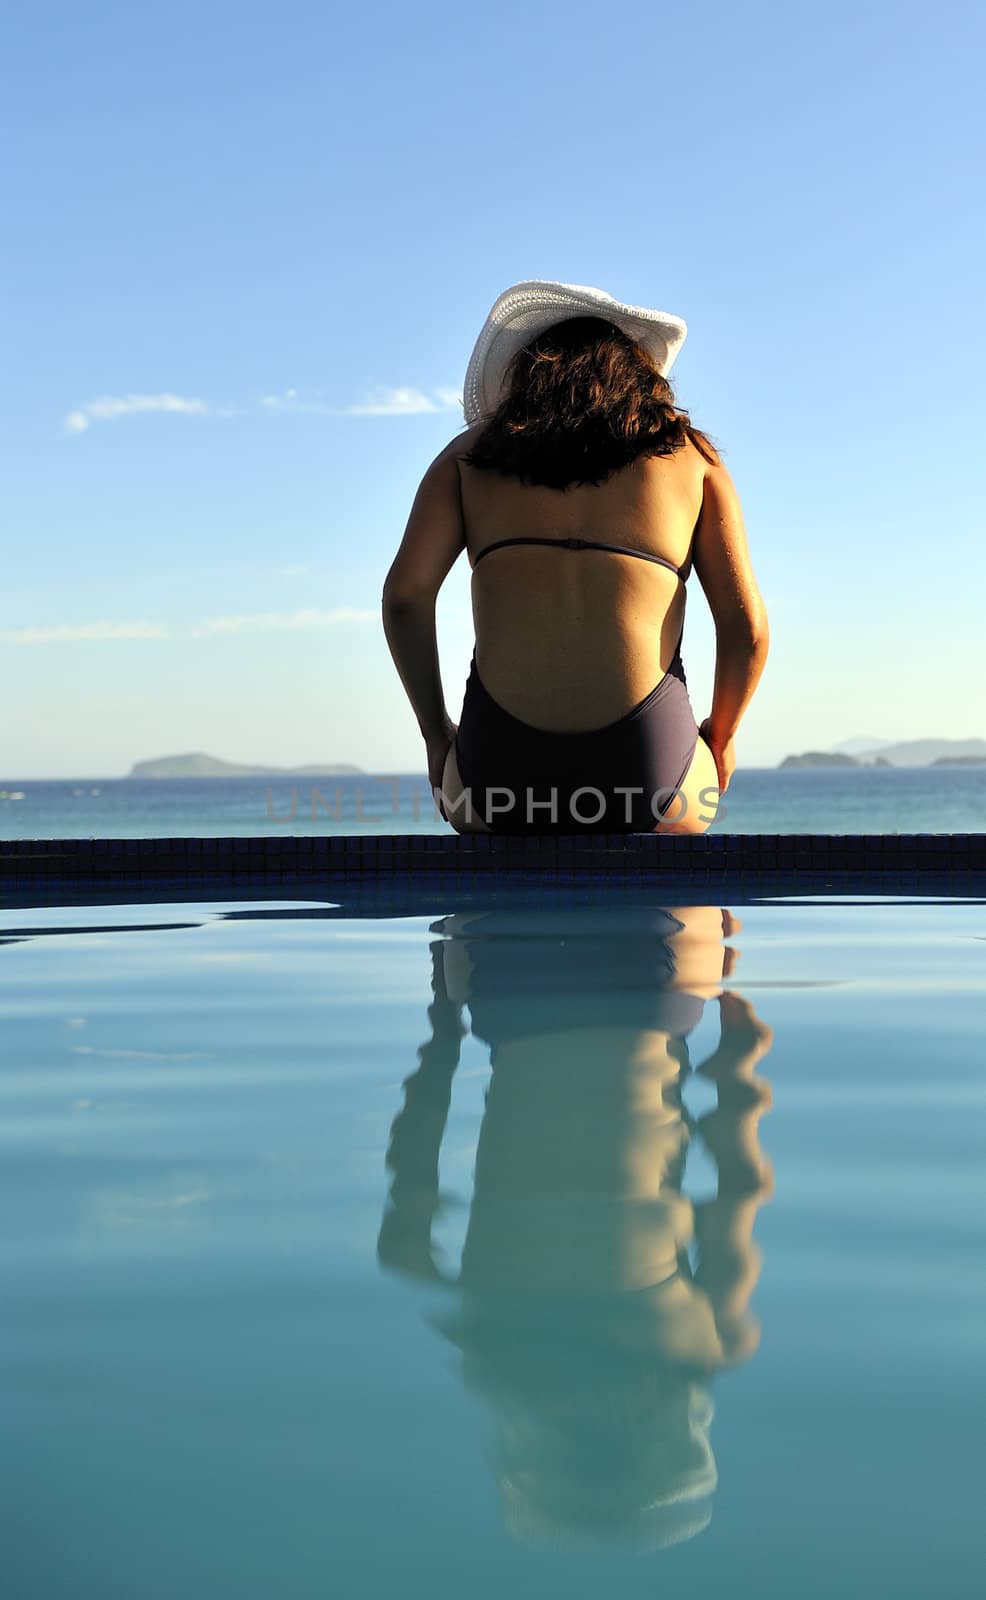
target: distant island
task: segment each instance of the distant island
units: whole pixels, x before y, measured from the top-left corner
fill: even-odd
[[[298,777],[335,776],[360,774],[362,769],[352,764],[316,764],[287,768],[264,765],[229,762],[203,753],[189,753],[136,762],[126,776],[130,779],[224,778],[263,776]]]
[[[855,757],[846,753],[809,751],[798,755],[787,755],[779,765],[783,768],[822,767],[856,768],[863,764]]]
[[[827,751],[809,751],[785,757],[778,765],[782,768],[841,768],[976,765],[986,763],[986,739],[953,740],[924,738],[872,747],[867,750],[865,758],[846,752],[844,748]]]

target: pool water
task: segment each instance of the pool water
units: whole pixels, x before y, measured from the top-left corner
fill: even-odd
[[[13,1600],[251,1600],[255,1597],[526,1596],[962,1596],[979,1591],[986,1549],[981,1497],[986,1393],[986,903],[865,898],[671,906],[630,890],[456,893],[423,887],[413,907],[307,901],[52,907],[4,912],[0,964],[3,1130],[2,1295],[4,1591]]]

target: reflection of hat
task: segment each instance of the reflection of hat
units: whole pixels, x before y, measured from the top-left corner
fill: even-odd
[[[496,408],[507,367],[516,353],[553,324],[577,316],[599,316],[613,323],[642,345],[663,377],[668,374],[688,332],[684,320],[672,314],[621,303],[599,288],[536,279],[522,281],[505,290],[495,301],[468,362],[463,394],[465,422],[469,425]]]
[[[492,1462],[509,1531],[526,1542],[544,1545],[618,1543],[654,1550],[692,1538],[711,1521],[717,1473],[709,1436],[713,1409],[704,1371],[665,1358],[655,1349],[626,1342],[645,1310],[636,1295],[569,1296],[500,1293],[473,1295],[434,1314],[430,1321],[463,1352],[466,1385],[491,1403],[495,1427]]]
[[[718,1474],[708,1435],[713,1409],[708,1392],[693,1379],[686,1379],[662,1416],[645,1413],[636,1424],[628,1418],[601,1431],[579,1427],[566,1438],[545,1438],[541,1426],[529,1437],[530,1422],[501,1409],[495,1453],[499,1488],[508,1528],[514,1536],[534,1545],[584,1545],[617,1542],[646,1551],[687,1542],[711,1522]]]

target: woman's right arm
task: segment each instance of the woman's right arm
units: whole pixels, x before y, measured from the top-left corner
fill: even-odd
[[[703,503],[692,551],[693,563],[713,615],[716,632],[716,663],[712,708],[700,731],[713,752],[719,770],[720,788],[724,792],[735,765],[733,739],[762,674],[769,649],[769,631],[765,606],[754,576],[738,496],[726,467],[719,463],[709,466],[704,479]]]

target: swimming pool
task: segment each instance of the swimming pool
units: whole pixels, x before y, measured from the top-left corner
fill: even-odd
[[[4,1205],[5,1589],[18,1600],[390,1596],[651,1596],[679,1583],[698,1596],[965,1595],[978,1585],[986,1549],[980,1502],[986,1315],[986,900],[867,895],[676,902],[644,885],[451,885],[435,880],[394,910],[358,883],[334,900],[266,897],[8,908],[0,937]]]

